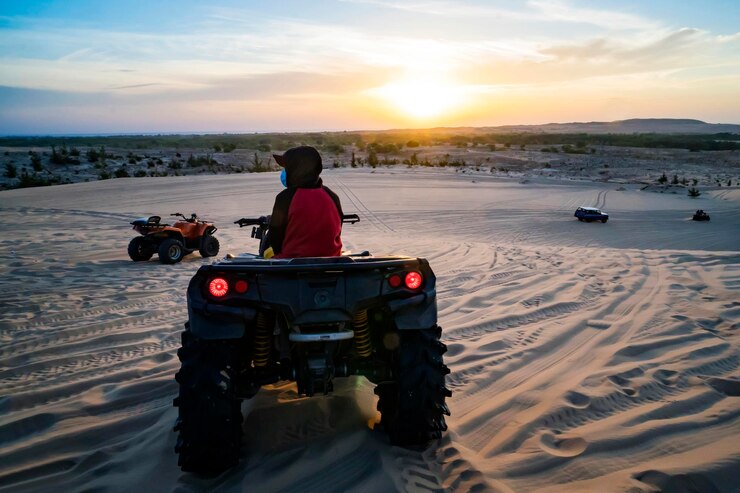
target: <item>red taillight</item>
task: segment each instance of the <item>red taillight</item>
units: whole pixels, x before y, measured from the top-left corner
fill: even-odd
[[[209,291],[212,296],[217,297],[223,297],[228,293],[229,287],[228,283],[225,279],[221,278],[215,278],[210,281],[209,286]]]
[[[235,283],[234,288],[237,293],[242,294],[248,291],[249,287],[249,285],[247,281],[243,280],[239,280]]]
[[[396,274],[394,274],[388,278],[388,282],[391,288],[397,288],[401,286],[402,281],[400,276]]]
[[[413,271],[406,274],[405,280],[405,284],[407,288],[412,289],[417,289],[421,286],[422,282],[422,275],[418,272]]]

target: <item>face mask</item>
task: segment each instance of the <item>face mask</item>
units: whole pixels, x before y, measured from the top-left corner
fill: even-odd
[[[287,174],[285,169],[283,169],[280,175],[280,180],[283,186],[287,188]]]

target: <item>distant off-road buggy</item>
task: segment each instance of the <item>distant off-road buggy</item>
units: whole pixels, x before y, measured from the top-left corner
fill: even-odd
[[[131,222],[133,229],[142,235],[132,239],[128,246],[128,254],[133,261],[148,261],[156,251],[161,262],[167,264],[173,264],[181,261],[184,256],[198,250],[202,257],[211,257],[217,255],[219,251],[219,242],[213,235],[217,230],[213,223],[199,219],[194,212],[189,218],[181,213],[174,213],[169,215],[181,218],[172,225],[161,223],[161,216],[153,216],[137,219]]]
[[[710,221],[710,217],[705,211],[701,210],[697,210],[694,214],[692,218],[692,220],[697,221]]]
[[[404,446],[426,444],[447,429],[444,416],[450,413],[444,400],[452,394],[444,385],[449,370],[442,360],[447,347],[440,341],[441,329],[437,324],[436,278],[426,259],[402,256],[373,256],[367,252],[336,257],[266,259],[258,255],[227,256],[224,260],[200,268],[189,284],[187,295],[189,317],[178,354],[182,366],[176,376],[180,392],[173,404],[180,409],[175,431],[179,431],[176,448],[181,469],[213,475],[238,463],[242,433],[241,400],[253,397],[262,386],[281,381],[295,381],[299,395],[329,394],[335,378],[362,375],[375,384],[381,426],[393,444]],[[252,237],[261,239],[260,254],[266,249],[270,216],[236,221],[241,226],[253,226]],[[357,215],[343,216],[343,222],[359,222]]]

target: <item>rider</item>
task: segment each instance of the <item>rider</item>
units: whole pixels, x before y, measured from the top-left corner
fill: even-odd
[[[341,239],[342,209],[338,196],[323,184],[319,176],[323,168],[320,153],[312,146],[300,146],[289,149],[282,155],[273,155],[277,163],[284,168],[286,189],[279,193],[276,198],[270,221],[270,244],[276,258],[335,256],[341,255],[342,243]]]

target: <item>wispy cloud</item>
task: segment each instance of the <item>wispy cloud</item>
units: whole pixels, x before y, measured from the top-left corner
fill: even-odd
[[[138,89],[139,88],[152,87],[159,86],[162,84],[158,83],[145,83],[141,84],[127,85],[123,86],[113,87],[109,88],[112,90]]]
[[[612,10],[577,7],[567,2],[555,0],[531,0],[527,3],[535,9],[540,16],[553,22],[584,23],[612,30],[624,30],[629,29],[646,30],[659,28],[661,24],[654,20],[646,19],[638,15]]]
[[[576,7],[567,2],[554,0],[530,0],[524,4],[520,4],[520,8],[511,8],[511,2],[506,9],[490,4],[482,5],[465,2],[457,2],[442,0],[417,1],[365,0],[341,0],[342,2],[371,5],[383,8],[394,9],[428,15],[456,17],[480,17],[526,21],[588,24],[604,28],[617,30],[634,29],[652,29],[660,26],[657,22],[637,15],[613,10]]]

